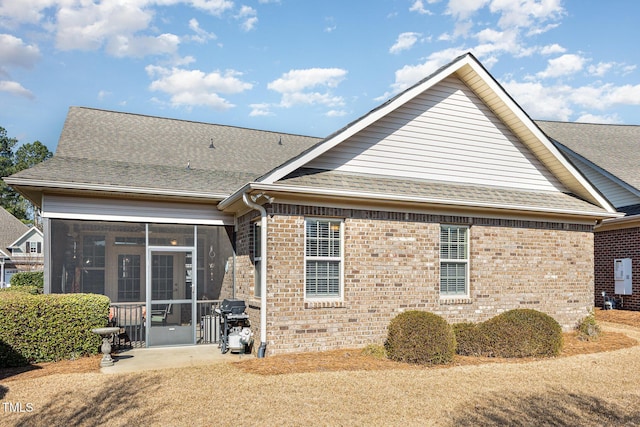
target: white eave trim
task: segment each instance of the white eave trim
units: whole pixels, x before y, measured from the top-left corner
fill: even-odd
[[[340,190],[297,186],[288,186],[277,184],[254,183],[247,184],[247,185],[219,204],[218,208],[222,210],[233,203],[241,193],[249,191],[264,191],[316,196],[344,198],[348,199],[373,200],[384,202],[414,203],[455,207],[507,211],[535,212],[545,214],[586,217],[602,219],[622,217],[622,213],[593,212],[578,210],[572,210],[515,205],[493,203],[473,202],[438,198],[374,193],[363,191]]]
[[[194,198],[213,200],[219,200],[227,198],[229,194],[216,194],[196,192],[192,192],[184,190],[169,190],[142,188],[134,187],[114,186],[95,184],[67,182],[57,182],[38,180],[29,180],[8,178],[3,178],[8,185],[16,186],[49,189],[77,190],[116,193],[139,194]]]

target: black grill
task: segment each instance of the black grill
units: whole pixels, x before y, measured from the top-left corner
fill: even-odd
[[[219,344],[222,353],[226,353],[230,349],[237,352],[245,352],[250,344],[244,345],[239,345],[238,337],[244,332],[245,339],[250,339],[252,334],[250,331],[249,315],[245,313],[246,305],[244,300],[233,299],[224,299],[218,308],[215,309],[220,321],[220,335]]]

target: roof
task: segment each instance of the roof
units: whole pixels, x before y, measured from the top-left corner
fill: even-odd
[[[52,159],[11,176],[7,181],[12,184],[65,188],[82,188],[105,191],[146,193],[167,195],[171,192],[220,198],[263,174],[317,142],[319,138],[228,126],[79,107],[70,107],[55,154]]]
[[[274,183],[336,146],[410,101],[449,76],[454,74],[468,86],[496,115],[513,133],[544,165],[558,179],[574,194],[610,212],[615,211],[608,202],[580,173],[561,153],[521,108],[477,60],[472,54],[468,53],[459,57],[416,84],[327,138],[319,142],[302,153],[260,178],[259,182]],[[237,193],[231,196],[237,198]],[[223,206],[229,202],[223,201]]]
[[[312,188],[316,190],[327,189],[333,192],[339,191],[353,195],[369,193],[380,197],[385,195],[390,199],[420,201],[443,205],[459,205],[516,210],[538,211],[552,213],[567,213],[592,215],[596,210],[593,205],[571,195],[559,192],[545,192],[519,191],[511,189],[459,184],[447,184],[422,180],[398,179],[368,174],[358,174],[329,171],[303,169],[279,181],[272,186],[276,190],[280,187],[301,187]],[[601,215],[606,216],[605,212],[601,210]]]
[[[0,207],[0,250],[5,256],[8,255],[7,250],[11,245],[14,242],[30,229],[29,227],[23,223],[17,218],[4,209]]]
[[[633,187],[640,190],[640,175],[637,170],[640,165],[640,126],[630,125],[596,124],[547,121],[536,121],[539,127],[550,137],[596,165],[612,174]]]
[[[44,237],[43,232],[33,225],[30,229],[29,227],[26,232],[25,232],[11,243],[8,247],[12,248],[20,246],[27,239],[34,235],[38,235],[41,240]]]

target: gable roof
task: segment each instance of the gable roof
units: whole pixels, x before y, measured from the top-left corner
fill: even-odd
[[[592,175],[591,179],[595,186],[611,193],[612,203],[618,207],[635,204],[640,200],[640,177],[638,173],[638,168],[640,164],[640,126],[632,125],[598,124],[546,121],[536,121],[539,127],[557,144],[560,149],[572,158],[579,168]],[[616,190],[619,194],[623,189],[630,193],[626,195],[614,194]],[[615,189],[608,188],[614,183],[621,188]]]
[[[579,211],[608,217],[615,211],[610,205],[560,152],[546,136],[471,54],[466,54],[362,117],[261,177],[257,182],[239,190],[219,204],[219,208],[227,209],[237,201],[242,193],[250,189],[281,191],[286,187],[291,191],[304,185],[310,188],[318,185],[320,175],[326,189],[336,189],[346,182],[345,176],[336,173],[330,169],[313,171],[314,178],[303,179],[301,171],[314,166],[317,159],[368,129],[386,119],[393,113],[452,76],[461,81],[508,129],[526,148],[552,177],[563,185],[566,193],[572,193],[581,198]],[[423,183],[431,186],[434,200],[444,200],[448,205],[465,204],[480,206],[485,199],[480,195],[463,200],[457,200],[456,196],[440,197],[445,193],[451,195],[454,183],[438,180],[439,192],[434,192],[434,183]],[[514,210],[524,207],[515,201],[514,191],[496,188],[490,193],[495,196],[488,204]],[[553,209],[558,210],[575,208],[574,197],[568,194],[559,194]],[[349,196],[354,197],[358,194],[371,193],[371,186],[355,186],[348,189]],[[375,172],[367,176],[363,183],[382,183],[391,178],[376,176]],[[550,200],[538,204],[531,202],[529,208],[548,212]],[[480,186],[466,186],[469,194],[485,194]],[[398,195],[395,186],[387,186],[384,190],[387,197]],[[463,178],[457,188],[464,184]],[[404,179],[410,179],[409,173]],[[535,199],[529,195],[529,200]]]
[[[30,228],[9,245],[8,248],[18,247],[33,235],[38,235],[40,239],[43,239],[43,232],[33,225],[31,228]]]
[[[11,185],[20,186],[23,192],[29,187],[38,188],[77,190],[220,199],[247,182],[253,180],[317,142],[319,138],[228,126],[79,107],[70,107],[55,154],[50,160],[18,173],[4,180]]]
[[[0,252],[5,257],[9,257],[10,252],[8,253],[7,249],[11,246],[13,242],[29,230],[29,227],[22,222],[3,208],[0,208]]]

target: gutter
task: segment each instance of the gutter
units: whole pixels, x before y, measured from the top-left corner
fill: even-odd
[[[266,343],[267,329],[266,325],[267,321],[267,291],[266,287],[267,275],[267,213],[265,208],[254,201],[264,196],[270,203],[274,200],[263,193],[256,196],[251,196],[247,193],[242,193],[242,197],[243,201],[247,206],[260,212],[261,220],[261,225],[260,229],[261,235],[261,244],[260,253],[261,257],[260,268],[260,296],[261,300],[260,319],[260,329],[261,343],[258,352],[258,358],[265,358],[267,342]]]

